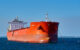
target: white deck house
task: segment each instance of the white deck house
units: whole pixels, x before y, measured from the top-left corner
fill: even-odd
[[[19,20],[17,16],[16,19],[15,18],[12,22],[8,22],[10,25],[8,30],[12,31],[13,30],[24,28],[24,25],[27,24],[27,23]]]

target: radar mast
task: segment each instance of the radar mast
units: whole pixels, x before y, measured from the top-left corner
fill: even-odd
[[[45,17],[47,23],[48,21],[49,23],[48,13],[46,13],[46,19]]]

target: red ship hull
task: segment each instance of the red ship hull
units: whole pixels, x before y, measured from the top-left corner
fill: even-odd
[[[30,27],[26,28],[18,29],[19,30],[8,31],[7,34],[7,39],[11,41],[18,41],[23,42],[36,43],[44,43],[53,42],[57,42],[58,36],[57,38],[58,32],[58,27],[59,23],[57,22],[31,22]]]

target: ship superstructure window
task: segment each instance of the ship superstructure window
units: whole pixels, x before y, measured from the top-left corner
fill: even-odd
[[[26,23],[27,22],[20,21],[18,18],[17,16],[17,18],[12,21],[13,22],[7,22],[10,24],[9,29],[10,30],[14,30],[24,28],[24,26]]]

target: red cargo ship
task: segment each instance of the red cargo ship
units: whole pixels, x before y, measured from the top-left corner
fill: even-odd
[[[46,17],[46,21],[35,22],[31,22],[30,25],[30,27],[23,28],[25,27],[23,26],[27,23],[19,20],[18,19],[18,18],[15,19],[11,22],[8,23],[10,24],[7,34],[7,39],[10,41],[17,41],[22,42],[35,43],[44,43],[53,42],[57,42],[58,38],[58,27],[59,23],[57,22],[52,22],[48,20],[47,15]]]

